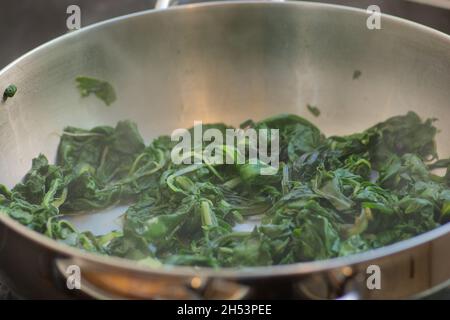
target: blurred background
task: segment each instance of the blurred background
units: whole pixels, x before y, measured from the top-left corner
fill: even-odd
[[[12,1],[0,0],[1,7],[0,14],[0,69],[7,64],[31,49],[49,40],[67,32],[66,21],[68,16],[66,10],[69,5],[78,5],[81,9],[81,22],[83,26],[114,17],[138,11],[152,9],[157,0],[29,0],[18,0]],[[366,9],[370,5],[375,4],[379,6],[382,12],[398,16],[424,24],[444,32],[450,35],[450,10],[435,6],[436,4],[450,9],[450,0],[417,0],[413,1],[397,0],[310,0],[314,2],[322,2],[339,4],[362,8]],[[179,0],[181,4],[207,1],[201,0]]]

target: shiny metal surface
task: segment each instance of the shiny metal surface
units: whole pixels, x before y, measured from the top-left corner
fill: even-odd
[[[175,128],[192,126],[194,119],[206,122],[222,121],[235,125],[250,117],[256,119],[282,112],[293,112],[310,119],[306,104],[318,105],[322,112],[320,117],[312,120],[328,134],[346,134],[361,130],[390,116],[413,110],[424,117],[439,118],[438,149],[442,157],[449,156],[450,116],[450,36],[398,18],[382,16],[382,30],[367,30],[365,11],[336,6],[307,3],[250,2],[246,3],[218,3],[188,6],[135,14],[88,27],[55,40],[29,53],[0,72],[0,89],[14,82],[20,89],[15,97],[0,104],[0,178],[9,186],[14,185],[29,168],[31,159],[41,152],[53,159],[62,128],[68,124],[87,128],[102,124],[114,124],[124,117],[136,121],[147,142],[160,134],[171,132]],[[91,289],[113,294],[99,297],[133,296],[136,280],[145,288],[153,286],[155,277],[160,281],[176,281],[189,286],[193,277],[201,276],[202,282],[226,281],[239,286],[219,297],[228,298],[246,290],[255,296],[287,292],[296,297],[337,297],[349,290],[357,290],[362,297],[410,297],[442,284],[450,278],[450,224],[413,239],[352,257],[266,268],[228,269],[215,270],[180,267],[146,269],[116,258],[94,256],[56,243],[21,226],[5,216],[0,216],[0,262],[9,278],[14,278],[15,288],[26,296],[40,296],[39,287],[55,282],[56,266],[68,261],[83,266]],[[79,75],[87,75],[109,80],[118,90],[118,101],[109,108],[94,98],[81,98],[75,87],[74,78]],[[384,288],[374,291],[364,289],[365,266],[378,263],[383,271]],[[27,246],[22,255],[13,250],[11,243]],[[62,288],[54,288],[54,295],[70,294]],[[275,289],[269,293],[257,289],[268,285]],[[35,289],[25,288],[25,281],[34,281]],[[145,290],[136,297],[156,297]],[[359,79],[353,79],[354,70],[362,71]],[[110,274],[108,281],[98,281],[104,274]],[[31,271],[30,264],[38,266]],[[29,276],[20,278],[23,272]]]

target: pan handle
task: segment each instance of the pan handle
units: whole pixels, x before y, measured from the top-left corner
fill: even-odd
[[[157,0],[156,4],[155,5],[155,9],[166,9],[171,6],[172,0]]]
[[[157,1],[155,5],[155,9],[166,9],[172,6],[179,4],[180,1],[178,0],[157,0]],[[282,2],[285,0],[272,0],[275,2]],[[228,0],[231,1],[240,1],[238,0]],[[194,1],[194,3],[198,3],[196,2]],[[203,1],[198,1],[201,2]],[[184,4],[183,2],[182,4]]]
[[[223,299],[232,300],[243,299],[248,297],[250,291],[249,287],[233,281],[218,279],[209,279],[200,275],[192,276],[169,275],[160,273],[136,272],[131,273],[116,267],[100,265],[96,263],[78,259],[66,258],[60,258],[55,260],[56,273],[58,278],[63,280],[63,285],[68,290],[79,291],[88,297],[96,299],[108,300],[123,299],[179,299],[188,300],[211,299]],[[73,271],[79,267],[79,286],[69,285],[69,281],[78,280],[73,278]]]

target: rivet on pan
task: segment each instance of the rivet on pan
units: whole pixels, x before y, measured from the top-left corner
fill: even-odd
[[[202,284],[202,280],[198,277],[193,277],[190,284],[193,289],[199,289]]]
[[[343,267],[341,271],[344,276],[348,277],[352,276],[353,272],[353,269],[350,267]]]

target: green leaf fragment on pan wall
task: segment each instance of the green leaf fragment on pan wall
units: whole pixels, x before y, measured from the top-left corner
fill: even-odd
[[[319,108],[315,106],[309,104],[308,103],[307,108],[311,114],[315,116],[316,117],[320,116],[321,112]]]
[[[76,78],[77,86],[79,90],[82,97],[86,97],[93,94],[98,98],[104,102],[107,106],[111,105],[116,99],[116,94],[114,89],[111,84],[105,81],[92,78],[88,77],[81,76]]]
[[[10,84],[4,91],[3,96],[3,100],[5,101],[9,98],[13,98],[17,91],[17,89],[16,85],[12,84]]]

